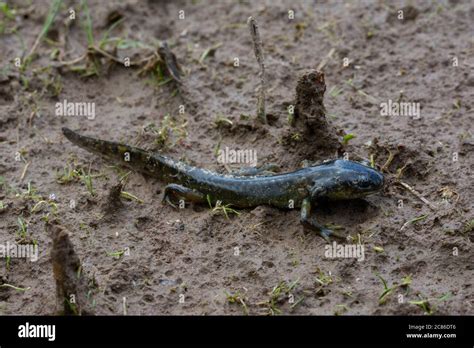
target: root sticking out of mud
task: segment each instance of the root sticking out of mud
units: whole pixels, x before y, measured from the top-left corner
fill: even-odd
[[[56,283],[57,313],[61,315],[93,315],[91,292],[89,290],[89,282],[83,273],[81,262],[65,229],[56,222],[46,224],[46,229],[53,241],[51,254],[54,276]]]

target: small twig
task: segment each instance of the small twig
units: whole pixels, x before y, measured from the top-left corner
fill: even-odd
[[[123,315],[126,316],[127,314],[127,304],[126,297],[123,297]]]
[[[383,172],[388,169],[388,168],[392,162],[394,158],[394,154],[390,151],[388,149],[389,153],[389,156],[387,160],[383,166],[382,166],[380,171]]]
[[[330,58],[331,58],[335,51],[335,48],[332,48],[323,60],[321,61],[316,70],[321,71],[325,66],[328,62]]]
[[[57,63],[52,65],[55,67],[59,67],[64,66],[73,65],[78,63],[87,57],[87,54],[84,54],[76,58],[69,61],[60,61]]]
[[[158,59],[160,58],[157,51],[154,52],[154,53],[142,59],[135,63],[129,63],[132,65],[141,65],[145,63],[147,63],[153,59]]]
[[[260,67],[260,87],[257,99],[257,117],[262,123],[267,124],[267,118],[265,112],[265,67],[264,60],[262,43],[259,32],[257,22],[253,17],[249,17],[247,23],[249,27],[250,32],[254,47],[255,56]]]
[[[366,93],[366,92],[354,85],[352,79],[349,80],[345,82],[350,86],[359,94],[365,97],[366,97],[367,100],[373,104],[377,104],[377,99],[374,97]]]
[[[144,203],[145,202],[136,196],[130,193],[125,191],[121,191],[120,194],[120,196],[128,200],[134,200],[140,203]]]
[[[399,181],[398,183],[414,195],[427,205],[433,210],[436,211],[437,209],[436,205],[435,205],[429,201],[413,188],[404,182]]]
[[[30,162],[27,162],[25,165],[21,175],[20,180],[21,181],[23,180],[26,174],[28,168],[30,164]]]
[[[222,46],[222,43],[220,42],[206,49],[202,54],[199,59],[199,63],[202,64],[203,64],[204,60],[210,55],[214,53],[218,48]]]
[[[400,229],[400,231],[404,230],[407,226],[416,222],[423,220],[429,216],[427,215],[423,215],[421,216],[410,220],[405,223],[404,224]]]
[[[6,287],[19,291],[26,291],[30,289],[31,289],[31,287],[23,288],[12,285],[7,283],[4,283],[0,285],[0,287]]]
[[[119,64],[124,64],[124,61],[119,58],[96,46],[91,46],[89,49],[94,51]],[[131,61],[130,64],[131,65],[132,65]]]

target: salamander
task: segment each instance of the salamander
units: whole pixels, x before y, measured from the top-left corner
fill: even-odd
[[[81,135],[67,128],[62,128],[63,134],[73,143],[91,152],[120,163],[137,171],[169,184],[165,187],[163,200],[173,206],[182,200],[186,202],[202,203],[207,202],[229,204],[238,208],[247,208],[265,205],[286,209],[291,208],[301,208],[300,220],[303,225],[319,232],[322,237],[328,241],[333,237],[345,237],[319,224],[311,213],[312,208],[320,199],[341,200],[360,198],[378,192],[384,185],[384,176],[375,169],[357,162],[341,159],[329,160],[317,165],[308,166],[291,172],[259,175],[221,174],[187,164],[137,147],[110,141],[103,140]]]

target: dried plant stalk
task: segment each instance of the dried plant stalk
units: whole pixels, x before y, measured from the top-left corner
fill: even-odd
[[[267,123],[267,119],[265,111],[265,67],[264,60],[262,43],[259,32],[257,22],[253,17],[249,17],[247,23],[249,27],[250,32],[254,47],[255,56],[260,67],[260,86],[257,98],[257,117],[261,122],[265,124]]]

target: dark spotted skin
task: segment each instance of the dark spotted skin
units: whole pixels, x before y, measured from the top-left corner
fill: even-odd
[[[64,127],[63,134],[73,143],[87,150],[123,164],[135,170],[151,176],[170,184],[170,191],[176,192],[184,198],[193,196],[194,202],[198,196],[204,201],[204,196],[214,202],[220,201],[225,204],[230,204],[235,207],[244,208],[266,205],[282,208],[297,208],[302,207],[302,220],[308,221],[309,216],[304,216],[309,214],[312,202],[322,198],[337,200],[363,197],[379,190],[383,184],[383,176],[374,169],[358,163],[346,160],[333,160],[317,165],[282,174],[253,176],[224,175],[188,165],[155,153],[151,153],[139,148],[80,135]]]

